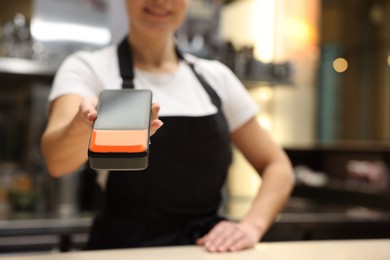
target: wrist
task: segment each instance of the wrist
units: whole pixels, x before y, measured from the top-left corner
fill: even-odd
[[[264,234],[267,229],[267,226],[265,222],[261,220],[248,218],[244,218],[241,222],[242,224],[247,225],[251,227],[256,231],[259,238],[261,238]]]

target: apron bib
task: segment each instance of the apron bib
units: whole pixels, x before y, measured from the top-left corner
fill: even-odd
[[[183,55],[177,50],[178,57],[188,64],[218,110],[216,114],[199,117],[173,116],[160,117],[164,124],[151,138],[148,168],[142,171],[120,172],[110,172],[107,182],[103,209],[96,217],[91,230],[87,249],[103,249],[158,246],[185,245],[193,244],[216,224],[223,219],[217,215],[221,202],[221,190],[224,184],[232,156],[227,123],[221,110],[221,100],[204,78],[196,72],[193,65],[184,59]],[[125,38],[118,48],[118,55],[121,74],[124,88],[134,88],[133,80],[134,76],[130,48]]]

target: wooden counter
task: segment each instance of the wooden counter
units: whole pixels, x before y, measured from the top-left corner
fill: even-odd
[[[0,258],[3,260],[99,260],[113,259],[117,260],[140,259],[144,260],[155,259],[178,260],[184,259],[189,260],[260,260],[272,260],[287,259],[292,260],[297,259],[301,260],[310,259],[334,259],[332,260],[343,259],[365,260],[372,259],[390,259],[390,239],[385,239],[381,240],[351,240],[329,241],[291,242],[281,242],[259,243],[255,248],[248,250],[232,253],[207,253],[203,248],[194,246],[171,247],[155,248],[133,249],[98,251],[62,253],[57,253],[42,255],[20,256],[10,256]]]

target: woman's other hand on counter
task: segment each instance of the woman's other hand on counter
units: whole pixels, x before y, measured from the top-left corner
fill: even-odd
[[[198,240],[197,244],[204,247],[207,251],[212,252],[232,252],[241,250],[253,247],[260,239],[261,235],[257,227],[246,223],[239,223],[228,221],[221,221],[207,234],[203,237]]]

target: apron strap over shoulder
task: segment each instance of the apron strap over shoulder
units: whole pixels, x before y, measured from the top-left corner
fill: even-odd
[[[126,36],[121,42],[118,47],[118,57],[120,72],[122,79],[122,88],[134,88],[134,75],[132,55],[130,47]],[[186,59],[180,49],[176,45],[176,53],[179,59],[185,61],[192,71],[205,90],[209,96],[212,102],[219,110],[221,107],[221,100],[216,92],[204,78],[204,77],[197,72],[194,64]]]
[[[122,40],[122,41],[118,47],[117,51],[118,53],[118,57],[120,72],[120,74],[122,78],[122,88],[134,88],[134,82],[133,84],[134,76],[132,60],[132,56],[130,48],[126,38]]]

